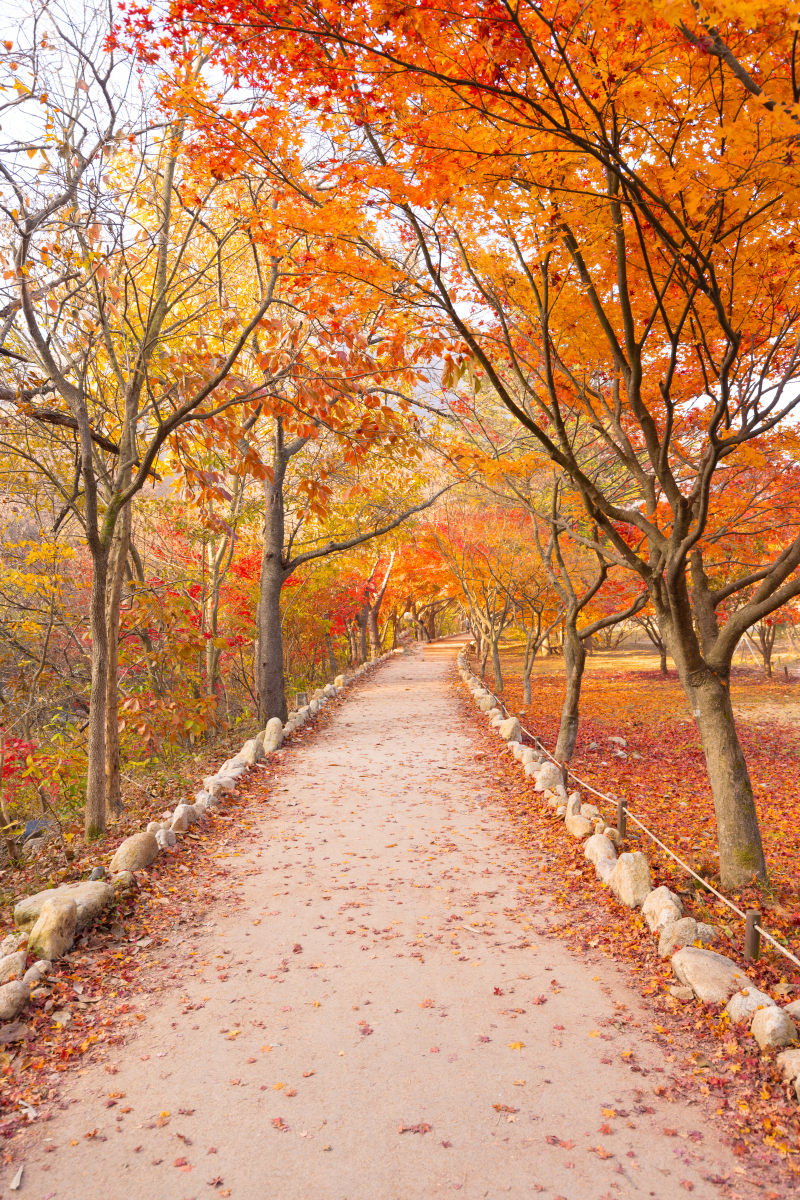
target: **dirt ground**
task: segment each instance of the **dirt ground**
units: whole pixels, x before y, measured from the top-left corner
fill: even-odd
[[[77,1074],[53,1077],[53,1105],[25,1134],[24,1154],[2,1169],[2,1196],[22,1164],[22,1200],[186,1200],[215,1195],[284,1200],[406,1200],[455,1192],[477,1198],[542,1194],[556,1200],[650,1197],[781,1195],[749,1180],[727,1146],[711,1100],[665,1098],[674,1071],[693,1065],[680,1048],[655,1044],[650,1015],[624,970],[593,952],[577,957],[547,931],[553,916],[545,861],[536,849],[520,850],[494,792],[492,763],[479,756],[453,675],[454,645],[443,643],[391,660],[339,706],[327,723],[292,755],[238,845],[218,848],[217,864],[229,870],[222,896],[197,902],[202,924],[174,935],[140,974],[134,1002],[143,1018],[127,1042]]]

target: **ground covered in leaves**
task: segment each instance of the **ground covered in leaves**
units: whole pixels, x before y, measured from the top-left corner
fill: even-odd
[[[181,971],[170,962],[177,957],[175,948],[202,922],[207,905],[217,898],[216,888],[225,888],[229,870],[215,866],[215,853],[230,854],[233,845],[247,838],[255,803],[263,803],[288,748],[259,769],[258,800],[244,792],[227,801],[224,813],[214,809],[200,827],[180,836],[176,853],[161,854],[149,870],[138,874],[136,886],[107,911],[106,920],[89,927],[67,956],[60,960],[46,982],[51,996],[31,1004],[18,1018],[26,1030],[23,1039],[0,1045],[0,1138],[9,1139],[32,1118],[47,1119],[48,1103],[56,1101],[60,1076],[72,1068],[80,1070],[93,1058],[106,1058],[145,1017],[140,1005],[149,994],[180,985]],[[86,846],[79,837],[72,841],[73,858],[68,862],[56,841],[18,868],[6,867],[1,879],[4,917],[0,937],[13,930],[13,904],[23,895],[63,883],[87,879],[93,866],[106,861],[118,842],[187,797],[189,784],[178,776],[155,788],[134,790],[122,819],[114,823],[103,840]],[[212,746],[191,762],[199,779],[227,754]],[[4,1162],[12,1161],[10,1149],[5,1150]],[[156,963],[163,969],[154,976],[151,969]]]
[[[696,1090],[715,1099],[747,1177],[779,1161],[789,1170],[792,1187],[800,1185],[800,1105],[774,1065],[774,1052],[761,1053],[745,1026],[734,1027],[716,1006],[679,1002],[668,994],[675,981],[670,964],[657,958],[657,942],[640,915],[623,908],[596,880],[593,867],[512,759],[500,755],[496,783],[522,843],[545,851],[553,898],[563,911],[561,924],[543,931],[565,940],[577,954],[597,949],[626,965],[653,1006],[655,1039],[669,1047],[695,1044],[691,1071],[676,1071],[669,1085],[675,1094]],[[713,807],[698,737],[675,676],[663,681],[658,670],[633,668],[619,655],[593,658],[584,683],[578,748],[571,765],[576,774],[603,792],[626,797],[638,816],[706,878],[718,885],[714,851]],[[789,719],[777,727],[770,712],[794,704],[793,683],[763,683],[750,671],[741,671],[734,683],[742,739],[756,788],[771,884],[730,897],[740,905],[761,908],[767,929],[800,955],[800,830],[796,822],[800,737]],[[742,962],[743,923],[633,827],[626,849],[641,849],[649,859],[654,885],[665,884],[680,894],[687,914],[714,923],[722,932],[716,950]],[[532,702],[522,723],[552,749],[555,744],[563,685],[563,662],[552,658],[536,664]],[[787,959],[765,946],[759,962],[747,968],[757,986],[786,1001],[800,998],[800,974]],[[503,655],[506,678],[502,698],[510,712],[523,712],[518,654]],[[497,737],[464,695],[464,704],[471,713],[482,755],[497,757]],[[641,759],[617,759],[608,754],[610,735],[624,736]]]

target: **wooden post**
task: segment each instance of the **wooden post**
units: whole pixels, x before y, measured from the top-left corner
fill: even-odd
[[[295,698],[296,707],[298,710],[308,704],[308,696],[306,692],[297,692]]]
[[[626,836],[627,826],[627,799],[619,798],[617,806],[617,828],[620,838],[624,840]]]
[[[746,913],[744,956],[746,961],[758,961],[760,954],[760,930],[761,914],[758,910],[748,909]]]

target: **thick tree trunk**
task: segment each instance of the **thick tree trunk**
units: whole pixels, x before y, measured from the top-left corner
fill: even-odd
[[[502,692],[504,684],[497,640],[492,640],[491,645],[491,651],[493,668],[495,685],[496,692]]]
[[[367,630],[369,635],[370,649],[370,656],[373,661],[379,659],[381,652],[381,639],[378,621],[380,610],[386,591],[395,555],[393,551],[381,586],[378,591],[372,604],[367,607]]]
[[[106,620],[106,600],[108,565],[108,549],[101,549],[94,553],[90,605],[90,630],[92,643],[91,664],[91,687],[87,743],[87,785],[84,824],[86,841],[91,841],[103,835],[106,827],[106,783],[105,760],[106,732],[106,697],[108,662],[108,650]]]
[[[127,503],[118,517],[109,560],[106,603],[106,621],[108,652],[106,684],[105,794],[106,812],[109,819],[117,818],[123,810],[121,794],[121,761],[119,737],[119,720],[118,659],[121,598],[130,543],[132,512],[131,503]]]
[[[693,710],[700,734],[713,794],[717,825],[722,887],[733,889],[746,885],[756,877],[766,877],[766,868],[751,782],[735,726],[728,679],[723,680],[706,670],[692,680]]]
[[[284,516],[283,489],[285,466],[279,454],[275,455],[273,482],[264,480],[264,528],[259,600],[257,609],[258,639],[257,686],[260,721],[263,727],[272,716],[286,721],[288,714],[285,691],[282,627],[280,605],[281,592],[286,576],[283,559],[284,535]]]
[[[662,646],[659,651],[660,659],[660,670],[661,674],[664,678],[668,678],[667,657],[666,647]]]
[[[579,706],[582,680],[586,659],[586,652],[574,626],[567,623],[565,627],[563,645],[566,686],[566,692],[562,708],[559,734],[554,757],[561,762],[568,762],[573,755],[577,739],[579,723]]]
[[[286,721],[288,714],[285,692],[283,649],[280,602],[284,577],[283,566],[265,553],[262,562],[259,599],[257,615],[259,635],[259,652],[257,682],[260,722],[263,727],[269,719],[276,716]]]
[[[712,671],[703,659],[694,629],[694,619],[685,588],[681,583],[668,609],[659,595],[656,606],[662,638],[675,664],[699,731],[714,802],[720,860],[720,877],[723,888],[736,889],[745,886],[756,878],[766,880],[767,874],[752,787],[742,749],[737,734],[730,696],[730,666]],[[709,644],[713,644],[713,630],[706,632]]]

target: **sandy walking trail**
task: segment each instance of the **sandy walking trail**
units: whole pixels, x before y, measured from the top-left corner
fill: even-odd
[[[644,1017],[621,972],[602,958],[586,964],[541,932],[549,902],[530,893],[544,868],[515,848],[501,808],[490,799],[491,762],[476,760],[454,675],[454,645],[442,643],[391,659],[351,693],[307,743],[287,757],[279,788],[260,809],[242,854],[230,857],[229,899],[211,903],[201,930],[178,949],[186,964],[182,983],[153,1000],[137,1037],[114,1053],[115,1075],[100,1063],[67,1084],[55,1119],[40,1127],[29,1151],[19,1195],[23,1200],[173,1200],[228,1195],[245,1200],[396,1200],[443,1195],[567,1198],[718,1196],[710,1177],[734,1169],[718,1129],[697,1106],[666,1102],[654,1091],[671,1069],[661,1050],[645,1038]]]

